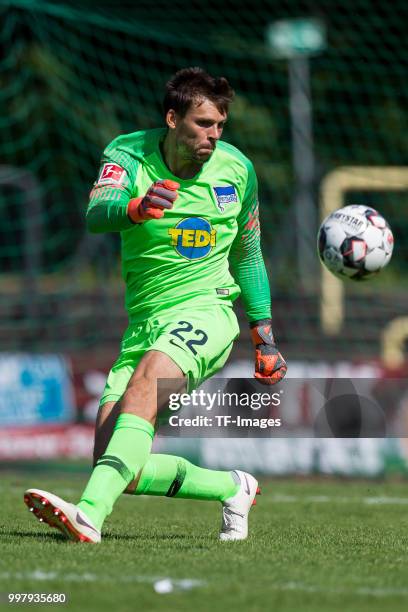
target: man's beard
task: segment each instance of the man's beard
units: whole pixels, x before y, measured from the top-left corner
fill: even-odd
[[[194,161],[195,161],[202,164],[209,160],[213,153],[214,153],[214,149],[205,149],[205,153],[200,155],[199,150],[194,151],[193,156]]]
[[[206,149],[205,157],[199,154],[199,148],[195,149],[191,149],[191,148],[182,143],[180,149],[183,158],[187,161],[197,163],[201,165],[208,161],[212,155],[215,149],[215,147],[212,149]]]

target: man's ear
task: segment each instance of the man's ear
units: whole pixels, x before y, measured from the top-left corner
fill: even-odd
[[[177,122],[177,114],[173,109],[169,109],[166,115],[166,122],[167,126],[171,129],[175,129]]]

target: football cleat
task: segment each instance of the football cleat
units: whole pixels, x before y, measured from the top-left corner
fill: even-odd
[[[251,508],[256,503],[255,496],[261,492],[257,481],[252,475],[235,469],[233,473],[239,478],[240,486],[236,494],[223,502],[222,526],[219,538],[222,541],[233,541],[246,539],[248,535],[248,515]]]
[[[53,494],[42,490],[34,489],[28,489],[24,495],[24,501],[28,508],[40,521],[58,529],[70,540],[79,542],[100,543],[101,539],[101,533],[92,523],[84,513],[75,505],[67,502]]]

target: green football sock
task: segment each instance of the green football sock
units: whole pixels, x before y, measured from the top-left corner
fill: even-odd
[[[78,505],[98,529],[101,529],[104,520],[111,512],[114,504],[117,499],[142,468],[149,456],[155,429],[149,422],[142,418],[132,414],[122,413],[118,418],[110,441],[104,455],[98,460]]]
[[[158,454],[151,454],[142,470],[135,494],[153,495],[182,498],[223,501],[237,493],[239,482],[232,472],[211,470],[196,466],[183,458],[170,455]]]

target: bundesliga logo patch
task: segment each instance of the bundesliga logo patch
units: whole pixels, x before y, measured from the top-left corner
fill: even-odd
[[[217,201],[217,205],[220,211],[223,212],[225,211],[225,206],[233,202],[238,202],[236,191],[234,186],[230,185],[227,186],[213,187]]]
[[[97,182],[98,185],[105,184],[115,184],[119,185],[123,182],[126,172],[123,168],[116,164],[109,163],[105,163],[102,168],[100,175]]]

